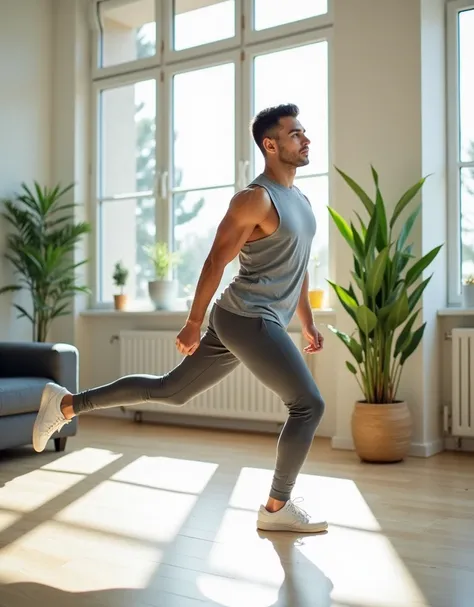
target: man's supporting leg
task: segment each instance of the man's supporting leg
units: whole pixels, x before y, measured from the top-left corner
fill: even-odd
[[[49,383],[45,389],[33,432],[33,444],[36,451],[43,451],[50,437],[74,416],[96,409],[135,405],[144,402],[153,402],[176,406],[183,405],[194,397],[216,384],[238,366],[239,361],[219,340],[210,321],[209,327],[203,337],[199,347],[193,355],[186,357],[173,370],[162,376],[138,375],[125,376],[111,383],[72,395],[66,389]]]
[[[279,508],[294,507],[289,502],[296,479],[310,449],[316,429],[322,417],[325,406],[319,390],[301,353],[284,328],[276,323],[259,318],[251,319],[239,317],[220,309],[215,316],[215,324],[216,332],[220,339],[251,371],[264,384],[281,398],[288,408],[289,416],[279,437],[277,448],[276,465],[271,487],[269,505],[279,501]]]

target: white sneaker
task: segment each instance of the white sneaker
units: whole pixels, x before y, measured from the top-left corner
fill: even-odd
[[[302,509],[296,505],[296,501],[302,501],[300,497],[295,500],[289,500],[282,509],[274,513],[269,512],[263,505],[259,508],[257,523],[257,528],[261,530],[270,531],[288,531],[312,533],[325,531],[328,527],[328,523],[323,520],[310,522],[310,516]]]
[[[63,426],[71,421],[66,419],[60,409],[61,402],[64,396],[69,393],[68,390],[54,383],[48,383],[45,387],[42,394],[40,406],[33,430],[33,446],[36,452],[40,452],[44,450],[48,441],[54,433],[60,430]]]

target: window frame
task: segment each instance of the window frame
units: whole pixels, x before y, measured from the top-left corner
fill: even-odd
[[[100,31],[97,21],[97,6],[102,0],[91,0],[92,47],[91,62],[91,158],[90,181],[92,226],[94,234],[91,253],[94,260],[91,270],[92,287],[91,304],[94,309],[113,309],[113,301],[101,301],[101,263],[100,254],[101,234],[99,218],[101,200],[98,189],[100,174],[100,131],[99,96],[101,91],[123,85],[136,83],[151,78],[156,78],[156,132],[163,134],[156,141],[156,170],[153,194],[155,198],[156,238],[172,244],[174,240],[173,229],[173,189],[171,181],[173,156],[173,91],[172,78],[176,74],[233,61],[235,66],[235,190],[243,188],[253,177],[253,142],[249,126],[253,111],[253,60],[255,56],[319,42],[326,41],[328,46],[328,98],[332,96],[332,42],[333,0],[328,0],[328,14],[256,32],[250,31],[253,0],[236,0],[236,37],[178,51],[172,50],[173,0],[155,0],[157,31],[155,56],[103,68],[98,67]],[[331,135],[333,130],[331,106],[329,102],[328,113],[328,151],[329,163],[327,175],[330,197],[332,180],[331,161],[332,156]],[[329,222],[329,274],[333,274],[332,230]],[[133,0],[117,0],[125,4]]]
[[[334,18],[333,0],[328,0],[328,10],[324,14],[293,22],[288,23],[258,31],[254,29],[254,0],[243,0],[244,4],[245,24],[243,43],[246,46],[261,42],[270,41],[281,38],[297,35],[315,34],[318,30],[327,28],[332,26]]]
[[[162,3],[160,0],[154,0],[155,10],[156,50],[154,56],[130,61],[105,67],[101,67],[99,63],[101,38],[101,28],[99,18],[99,5],[105,2],[109,2],[117,6],[126,5],[139,0],[92,0],[89,10],[92,34],[92,38],[91,45],[92,49],[91,58],[91,64],[92,80],[103,79],[142,70],[156,67],[162,65],[163,46],[162,25],[164,14]]]
[[[242,130],[240,122],[238,95],[242,81],[242,66],[239,50],[227,50],[207,56],[203,56],[183,62],[166,65],[163,69],[163,95],[162,116],[168,118],[163,135],[166,147],[162,157],[161,175],[164,175],[165,183],[162,191],[160,215],[163,229],[157,232],[162,240],[167,242],[170,248],[174,242],[173,225],[173,197],[176,192],[185,193],[225,187],[238,187],[240,153],[242,146],[240,135]],[[234,124],[235,132],[235,146],[234,183],[216,186],[185,188],[175,188],[171,180],[173,172],[173,135],[174,125],[173,102],[173,77],[176,75],[225,64],[234,62],[235,110]]]
[[[474,167],[474,162],[462,162],[460,154],[460,85],[459,62],[459,37],[458,18],[460,13],[469,10],[474,10],[474,0],[449,0],[446,7],[447,47],[447,122],[448,126],[447,169],[448,194],[447,199],[448,271],[447,277],[448,285],[448,305],[453,306],[462,305],[462,263],[461,248],[461,199],[460,176],[462,168]]]
[[[235,49],[240,48],[242,43],[242,2],[245,0],[234,0],[235,4],[235,10],[234,14],[235,22],[235,34],[232,38],[206,43],[201,45],[180,50],[173,49],[174,39],[174,0],[164,0],[162,16],[163,20],[163,64],[167,67],[178,62],[195,60]]]
[[[102,196],[99,190],[101,175],[101,124],[100,120],[102,92],[152,79],[156,81],[155,97],[156,101],[156,130],[161,129],[160,118],[163,114],[161,107],[162,103],[161,78],[159,68],[155,67],[150,69],[129,73],[122,73],[103,79],[93,81],[91,86],[92,100],[91,125],[93,131],[91,159],[91,191],[93,206],[91,217],[91,224],[94,236],[92,240],[92,257],[95,261],[92,265],[92,270],[91,274],[93,287],[92,291],[93,307],[97,309],[109,309],[113,306],[113,302],[103,301],[100,296],[102,289],[101,250],[102,236],[100,216],[102,202],[123,198],[134,198],[136,193],[139,197],[155,198],[155,219],[157,227],[161,225],[161,210],[163,205],[160,199],[160,162],[163,152],[163,141],[161,147],[158,140],[155,149],[155,162],[156,170],[153,190],[140,192],[125,192],[121,194]]]

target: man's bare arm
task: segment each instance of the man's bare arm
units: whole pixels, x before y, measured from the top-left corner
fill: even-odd
[[[270,199],[264,190],[258,188],[243,190],[233,198],[225,215],[218,227],[213,244],[203,266],[197,286],[193,303],[188,318],[188,323],[199,325],[203,322],[206,311],[221,281],[225,268],[237,255],[257,225],[265,219],[271,207]]]
[[[297,314],[303,327],[311,326],[314,322],[311,308],[309,301],[309,275],[308,271],[307,271],[303,282],[298,303],[297,308]]]

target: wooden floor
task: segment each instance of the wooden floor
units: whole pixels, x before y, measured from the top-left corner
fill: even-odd
[[[78,436],[68,442],[66,453],[55,454],[51,446],[42,455],[35,454],[30,447],[0,453],[0,607],[151,607],[421,607],[472,607],[474,603],[474,454],[443,454],[427,460],[413,459],[398,465],[362,465],[352,452],[331,451],[328,441],[317,439],[299,480],[294,496],[304,496],[304,509],[322,508],[331,526],[326,534],[302,537],[284,533],[262,534],[255,530],[256,509],[266,497],[272,474],[276,437],[175,428],[82,417]]]

